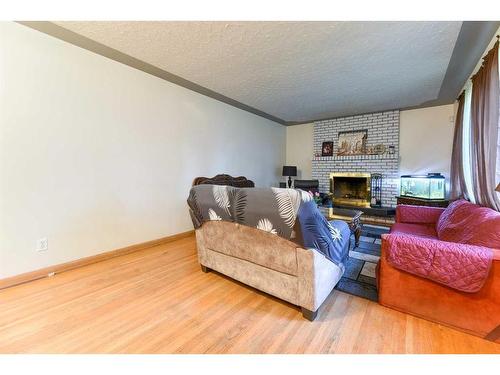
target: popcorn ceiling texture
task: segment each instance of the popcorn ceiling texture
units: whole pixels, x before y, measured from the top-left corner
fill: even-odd
[[[461,27],[462,22],[111,22],[78,22],[55,22],[63,27],[235,100],[287,121],[307,122],[319,119],[417,106],[437,98]]]
[[[322,142],[329,141],[334,141],[334,157],[313,157],[312,164],[312,177],[319,180],[321,192],[328,192],[330,188],[329,175],[333,172],[352,172],[379,173],[383,174],[382,189],[382,205],[386,207],[396,207],[396,196],[399,192],[399,121],[400,115],[399,110],[377,113],[346,117],[314,122],[314,153],[321,153]],[[368,129],[367,146],[373,146],[377,144],[384,144],[387,150],[390,145],[396,146],[394,155],[385,154],[379,155],[335,156],[337,149],[338,133],[344,131],[363,130]]]

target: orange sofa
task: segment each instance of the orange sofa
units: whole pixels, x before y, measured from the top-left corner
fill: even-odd
[[[448,326],[500,343],[500,249],[493,249],[493,261],[486,282],[478,292],[472,293],[462,292],[422,277],[417,276],[393,267],[387,260],[387,256],[391,250],[387,234],[382,236],[381,258],[377,268],[378,275],[379,303],[385,306],[429,320]],[[404,215],[396,214],[396,226],[400,223],[404,223]],[[428,222],[420,224],[431,228],[433,224]],[[436,212],[428,212],[435,216]],[[410,222],[411,226],[418,225]]]

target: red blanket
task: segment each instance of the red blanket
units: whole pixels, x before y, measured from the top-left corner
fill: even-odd
[[[382,235],[384,240],[388,242],[387,261],[396,268],[423,277],[464,292],[476,292],[480,290],[486,280],[491,266],[493,255],[492,250],[486,247],[444,241],[416,236],[399,234]]]

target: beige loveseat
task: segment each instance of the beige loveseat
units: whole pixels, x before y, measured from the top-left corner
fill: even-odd
[[[236,223],[224,221],[206,221],[196,231],[196,237],[199,261],[204,272],[208,272],[212,269],[260,290],[301,307],[303,316],[310,320],[314,320],[317,314],[318,309],[331,292],[341,277],[343,272],[339,267],[315,249],[303,249],[295,243],[265,231]]]

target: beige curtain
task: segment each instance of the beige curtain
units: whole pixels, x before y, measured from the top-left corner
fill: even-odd
[[[463,120],[465,97],[465,92],[462,92],[458,99],[458,106],[455,123],[453,146],[451,162],[450,177],[451,190],[450,199],[454,200],[459,198],[463,198],[467,199],[467,191],[465,183],[465,179],[463,165]]]
[[[471,162],[472,182],[475,200],[478,204],[492,208],[500,211],[500,201],[495,190],[497,149],[500,94],[498,64],[498,40],[493,47],[487,54],[479,71],[472,79],[473,85],[471,107]]]

